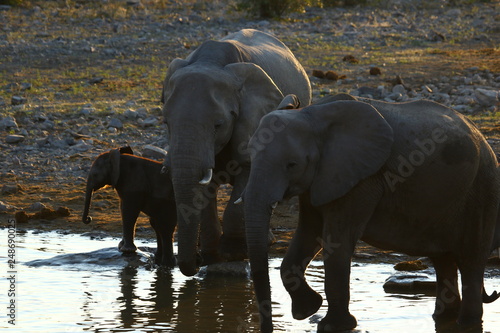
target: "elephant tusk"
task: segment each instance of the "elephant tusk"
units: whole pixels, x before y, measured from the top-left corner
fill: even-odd
[[[202,185],[208,185],[212,179],[213,171],[212,169],[207,169],[207,171],[204,176],[202,180],[199,181],[199,184]]]
[[[276,203],[273,203],[271,207],[273,208],[271,209],[275,209],[278,205],[278,202],[274,202]]]
[[[243,203],[243,198],[242,197],[238,198],[235,202],[234,200],[234,205],[238,205],[242,203]]]

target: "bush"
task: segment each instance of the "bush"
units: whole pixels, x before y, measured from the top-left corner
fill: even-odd
[[[321,0],[238,0],[237,10],[246,11],[254,15],[258,15],[262,18],[269,18],[280,17],[286,13],[302,11],[305,7],[321,3]]]
[[[306,6],[323,6],[328,7],[345,5],[346,6],[354,6],[360,4],[362,5],[367,3],[367,0],[238,0],[237,9],[241,11],[245,11],[251,14],[264,18],[271,18],[280,17],[287,13],[303,11]]]
[[[26,0],[0,0],[0,5],[4,5],[17,6],[24,5],[26,2]]]

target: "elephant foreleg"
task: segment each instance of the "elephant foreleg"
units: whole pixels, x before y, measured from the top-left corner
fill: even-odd
[[[318,332],[328,332],[354,329],[357,325],[356,318],[349,313],[351,259],[357,242],[363,234],[366,226],[370,220],[382,194],[382,187],[378,185],[376,177],[370,180],[365,180],[363,185],[358,185],[346,195],[323,209],[324,218],[323,239],[323,257],[325,269],[325,291],[328,303],[328,312],[318,325]]]
[[[295,319],[304,319],[317,312],[323,302],[322,297],[309,286],[306,281],[304,275],[306,269],[310,262],[321,249],[321,245],[322,223],[320,214],[309,204],[309,197],[300,197],[300,206],[299,225],[291,242],[282,263],[280,272],[282,281],[284,286],[292,298],[292,314]]]
[[[135,230],[136,226],[137,219],[140,213],[140,208],[137,206],[138,204],[132,200],[122,200],[120,203],[120,207],[122,219],[123,236],[122,240],[119,245],[119,250],[123,253],[135,253],[137,249],[134,243]]]
[[[436,322],[455,320],[458,316],[461,304],[461,300],[458,287],[458,281],[457,266],[454,260],[451,256],[443,256],[439,257],[431,257],[436,272],[437,284],[436,302],[433,317]]]
[[[229,201],[225,209],[223,217],[223,234],[221,240],[221,254],[223,258],[229,261],[242,260],[247,258],[244,217],[243,204],[234,204],[241,196],[248,179],[248,170],[243,169],[243,171],[236,177]]]

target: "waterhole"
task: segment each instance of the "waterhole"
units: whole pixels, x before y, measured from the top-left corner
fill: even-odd
[[[160,269],[149,262],[147,252],[134,257],[123,257],[117,250],[118,238],[91,239],[87,236],[49,232],[28,231],[16,234],[15,297],[7,297],[10,286],[8,278],[1,279],[0,286],[2,309],[0,327],[11,328],[13,332],[194,332],[258,332],[259,321],[251,282],[245,274],[238,276],[226,276],[207,272],[194,277],[184,277],[177,268],[170,270]],[[389,294],[384,292],[383,282],[395,272],[391,264],[359,263],[353,261],[351,281],[351,311],[358,321],[357,333],[398,332],[420,333],[435,332],[435,326],[431,317],[434,307],[434,297],[421,294]],[[269,262],[273,302],[273,319],[276,332],[316,332],[317,324],[326,313],[327,307],[326,299],[318,313],[307,319],[300,321],[292,319],[290,299],[283,287],[279,275],[280,259],[274,259]],[[499,302],[484,305],[483,332],[500,332],[500,306]],[[323,295],[323,270],[321,261],[313,261],[307,272],[307,279],[312,287]],[[8,272],[8,249],[6,241],[0,241],[1,271]],[[500,290],[500,277],[487,277],[484,282],[488,291]],[[15,327],[8,323],[8,302],[12,299],[16,300]],[[156,243],[138,239],[135,244],[146,249],[155,247]],[[8,230],[3,228],[0,232],[0,239],[7,240]]]

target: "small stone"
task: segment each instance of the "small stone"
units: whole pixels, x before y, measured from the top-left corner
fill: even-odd
[[[483,89],[479,88],[474,91],[474,95],[476,99],[480,105],[488,107],[491,106],[495,106],[499,101],[499,91]]]
[[[118,129],[123,129],[123,125],[122,121],[117,118],[113,118],[109,121],[108,126],[109,127],[110,127]]]
[[[436,287],[436,283],[435,279],[431,279],[428,275],[424,274],[404,274],[400,275],[398,274],[390,277],[386,280],[383,286],[385,292],[390,293],[404,293],[417,294],[422,293],[427,294],[431,294],[435,293]]]
[[[57,215],[61,217],[66,217],[70,216],[70,212],[69,208],[65,207],[59,207],[56,211]]]
[[[30,90],[32,87],[31,83],[22,83],[20,87],[21,91]]]
[[[34,202],[28,209],[28,211],[32,211],[34,212],[41,211],[43,209],[47,208],[46,205],[40,202]]]
[[[25,137],[21,135],[17,135],[13,134],[14,135],[9,135],[5,138],[5,142],[9,144],[14,144],[19,143],[23,141],[24,141]]]
[[[11,100],[11,104],[14,105],[19,105],[24,104],[26,103],[26,99],[24,97],[18,96],[13,96]]]
[[[394,266],[394,269],[400,271],[416,271],[423,270],[428,268],[429,267],[420,260],[414,260],[412,261],[406,261],[398,263]]]
[[[13,206],[5,203],[2,201],[0,201],[0,213],[4,213],[9,211],[14,210],[17,208]]]
[[[156,117],[152,116],[145,119],[141,124],[144,127],[148,127],[153,126],[157,124],[158,124],[158,119]]]
[[[29,217],[27,213],[24,211],[19,211],[15,213],[15,216],[14,216],[17,223],[27,223],[29,221]]]
[[[371,67],[369,72],[371,76],[372,75],[381,75],[382,73],[379,67]]]
[[[325,78],[330,80],[337,81],[339,79],[339,75],[335,72],[330,70],[325,73]]]
[[[406,90],[404,86],[400,84],[396,85],[395,85],[392,90],[393,93],[398,93],[402,95],[406,94]]]
[[[93,78],[89,80],[89,83],[92,84],[99,84],[103,82],[104,78],[102,77],[95,77],[97,78]]]
[[[312,76],[319,78],[323,78],[325,77],[325,73],[321,70],[316,70],[316,69],[312,71]]]
[[[97,110],[90,104],[88,104],[84,106],[80,109],[80,114],[86,116],[87,116],[95,112]]]
[[[345,62],[347,62],[353,64],[359,63],[359,60],[352,55],[347,55],[345,56],[344,56],[342,60]]]
[[[5,185],[2,187],[1,194],[4,195],[12,194],[16,194],[22,191],[23,189],[20,185],[16,184],[17,185]]]
[[[139,116],[137,111],[136,111],[132,109],[128,109],[124,112],[124,116],[129,119],[135,119]]]

